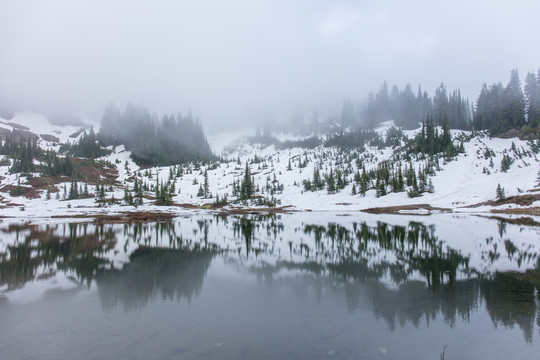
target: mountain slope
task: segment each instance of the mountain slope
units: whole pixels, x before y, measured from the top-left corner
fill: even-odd
[[[213,206],[217,196],[227,199],[227,208],[261,207],[270,205],[285,206],[299,210],[328,211],[354,211],[379,207],[425,204],[458,212],[487,211],[495,205],[499,208],[520,207],[516,204],[479,204],[495,200],[498,183],[504,190],[506,196],[531,195],[526,207],[538,207],[540,203],[536,198],[540,193],[536,186],[539,165],[537,144],[515,139],[490,138],[487,134],[461,131],[450,131],[456,147],[463,145],[461,153],[450,157],[439,155],[432,158],[418,154],[411,153],[404,138],[397,145],[384,147],[367,144],[358,148],[344,148],[319,146],[313,149],[294,148],[286,149],[274,145],[266,146],[250,143],[245,133],[219,134],[209,138],[210,145],[217,144],[212,150],[227,161],[188,164],[142,169],[131,160],[131,153],[122,146],[111,147],[111,154],[97,160],[104,167],[95,180],[78,179],[78,189],[87,188],[88,195],[68,200],[68,190],[74,185],[71,178],[58,179],[49,200],[46,186],[38,188],[34,185],[40,178],[40,172],[28,175],[10,173],[11,159],[0,156],[0,192],[3,216],[38,216],[105,213],[127,211],[183,211],[177,206],[202,207]],[[355,174],[364,171],[373,175],[381,168],[381,163],[393,169],[411,169],[420,176],[426,172],[425,188],[432,184],[431,192],[425,191],[418,197],[408,197],[412,186],[405,186],[404,191],[392,192],[391,185],[384,186],[384,192],[380,192],[375,179],[371,177],[366,194],[360,195],[360,184],[355,181]],[[0,119],[0,127],[13,131],[19,128],[35,134],[56,136],[58,141],[48,140],[39,135],[37,142],[40,147],[58,151],[61,142],[74,141],[83,133],[76,127],[51,125],[41,115],[22,113],[9,120]],[[234,188],[244,180],[246,163],[250,169],[255,192],[253,200],[241,201]],[[154,205],[157,185],[166,184],[175,189],[171,197],[171,206],[161,207]],[[134,196],[135,182],[143,188],[140,207],[126,206],[123,199],[127,192]],[[317,191],[308,191],[304,182],[313,179],[316,168],[327,181],[324,187]],[[343,180],[342,188],[328,193],[329,173]],[[385,123],[376,130],[381,139],[394,129],[391,123]],[[12,193],[17,186],[34,189],[28,198]],[[100,183],[105,183],[105,201],[96,201]],[[199,196],[207,173],[208,198]],[[414,139],[419,130],[402,132],[409,139]],[[510,167],[503,171],[503,158]],[[292,137],[281,135],[282,140]],[[357,194],[353,196],[353,186]]]

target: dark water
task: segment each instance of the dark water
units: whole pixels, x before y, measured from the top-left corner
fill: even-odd
[[[0,359],[440,359],[444,350],[446,359],[540,359],[540,273],[538,228],[473,217],[406,217],[340,216],[329,214],[298,214],[267,217],[227,217],[195,216],[164,223],[134,224],[29,224],[3,221],[0,225]]]

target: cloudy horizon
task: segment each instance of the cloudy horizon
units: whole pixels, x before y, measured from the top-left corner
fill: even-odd
[[[65,111],[99,118],[106,104],[113,102],[121,107],[129,101],[141,104],[158,113],[186,112],[190,109],[201,118],[206,126],[222,127],[226,124],[241,124],[283,116],[300,111],[310,113],[316,108],[323,117],[339,113],[344,97],[359,103],[372,91],[377,91],[383,81],[403,87],[409,82],[415,91],[419,85],[431,95],[440,83],[444,82],[449,90],[459,89],[474,103],[483,83],[507,82],[512,68],[518,68],[522,84],[527,71],[536,71],[540,65],[540,50],[536,45],[536,18],[540,4],[530,0],[508,2],[478,1],[472,3],[460,0],[445,4],[422,0],[403,2],[386,0],[377,2],[340,0],[258,1],[241,0],[229,2],[211,1],[186,2],[160,1],[150,3],[139,1],[75,1],[54,0],[5,2],[0,5],[0,108],[29,108],[45,112]]]

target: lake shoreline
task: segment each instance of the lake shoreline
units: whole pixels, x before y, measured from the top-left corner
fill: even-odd
[[[304,209],[289,205],[273,207],[256,207],[200,206],[193,204],[173,204],[169,206],[158,206],[154,205],[137,207],[120,205],[102,206],[59,207],[47,210],[47,213],[37,212],[32,214],[23,209],[19,212],[13,211],[9,214],[0,215],[0,219],[42,219],[46,218],[55,219],[77,219],[81,221],[90,220],[94,223],[101,224],[161,222],[180,217],[209,214],[222,216],[239,215],[267,215],[301,213],[342,213],[346,214],[365,213],[379,215],[421,216],[421,217],[444,213],[460,215],[475,215],[512,223],[531,226],[540,226],[540,206],[523,206],[514,202],[519,207],[509,207],[512,203],[507,202],[498,204],[479,204],[475,206],[457,207],[452,208],[432,206],[431,204],[408,204],[367,208],[363,209],[353,208],[345,203],[343,209]],[[17,209],[19,206],[7,206],[3,209]]]

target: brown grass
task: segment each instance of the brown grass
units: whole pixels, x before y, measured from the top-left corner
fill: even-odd
[[[24,196],[25,198],[32,199],[36,199],[41,197],[41,190],[31,187],[21,186],[21,188],[22,194],[19,196]],[[1,192],[10,193],[16,190],[18,186],[12,185],[6,185],[1,188],[0,189]],[[17,205],[15,206],[19,206],[21,205]],[[8,205],[10,204],[5,204]]]
[[[523,208],[503,209],[494,209],[490,211],[493,213],[516,214],[519,215],[527,215],[540,216],[540,208],[538,207],[533,207],[529,208]]]
[[[405,213],[401,211],[405,211],[426,210],[430,213],[434,211],[443,212],[451,212],[451,209],[445,208],[433,207],[428,204],[415,204],[411,205],[403,205],[397,206],[379,207],[371,208],[360,210],[367,213],[380,214],[392,214],[407,215],[411,215],[411,213]],[[428,214],[416,214],[419,215],[430,215]]]
[[[463,208],[474,208],[482,206],[498,206],[510,204],[513,204],[521,206],[529,206],[536,201],[540,201],[540,194],[527,194],[523,195],[510,196],[503,200],[491,200],[471,205],[466,206]]]
[[[125,212],[116,215],[96,214],[63,215],[56,215],[51,218],[84,218],[93,219],[93,223],[100,224],[132,223],[157,222],[170,220],[178,216],[179,214],[146,211],[144,212]]]

